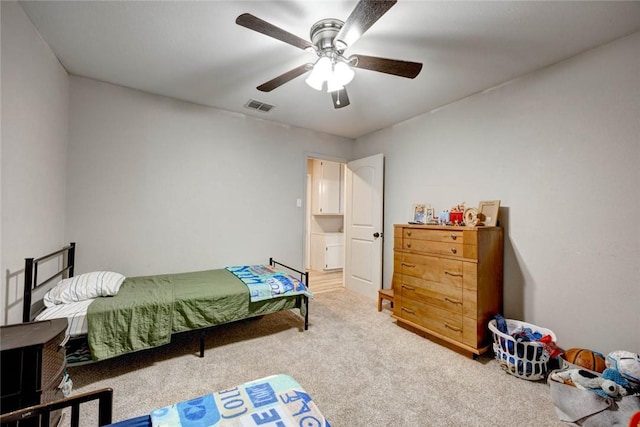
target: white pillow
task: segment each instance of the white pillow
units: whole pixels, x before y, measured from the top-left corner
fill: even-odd
[[[46,307],[51,307],[54,305],[81,301],[95,298],[103,296],[111,296],[116,295],[121,285],[125,278],[122,274],[106,271],[99,271],[79,275],[71,278],[61,280],[57,285],[46,293],[43,300]]]

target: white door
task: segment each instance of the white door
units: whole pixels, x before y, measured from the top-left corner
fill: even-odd
[[[345,259],[344,278],[346,288],[357,292],[372,299],[377,300],[378,291],[382,286],[383,214],[383,205],[384,157],[382,153],[347,163],[346,180],[345,239]]]

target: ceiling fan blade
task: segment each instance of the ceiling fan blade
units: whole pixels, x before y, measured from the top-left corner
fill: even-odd
[[[339,50],[343,50],[352,45],[379,19],[393,6],[397,3],[397,0],[387,0],[383,1],[371,0],[360,0],[334,39],[334,46]]]
[[[299,66],[257,87],[258,90],[265,92],[269,92],[305,73],[310,70],[313,64],[308,63]]]
[[[380,72],[413,79],[419,74],[422,68],[422,63],[376,57],[361,55],[353,55],[348,59],[357,58],[357,62],[353,66],[357,68]]]
[[[332,98],[333,104],[335,109],[343,108],[350,105],[349,98],[347,94],[346,88],[343,88],[337,91],[330,92]]]
[[[244,13],[237,17],[236,22],[239,25],[271,37],[299,48],[304,50],[309,48],[315,50],[315,46],[309,42],[270,23],[248,13]]]

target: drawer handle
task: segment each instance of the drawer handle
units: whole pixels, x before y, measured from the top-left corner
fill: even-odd
[[[415,287],[411,287],[406,285],[402,285],[402,288],[413,291],[415,290]]]
[[[445,327],[452,330],[456,332],[462,332],[462,329],[454,326],[448,325],[450,324],[445,323]]]
[[[415,314],[415,311],[413,311],[409,309],[402,307],[402,310],[405,311],[410,314]]]
[[[457,253],[457,249],[456,248],[452,248],[450,249],[453,254],[456,254]]]
[[[409,230],[406,232],[407,236],[411,236],[411,230]]]
[[[402,266],[407,267],[414,268],[415,266],[414,264],[410,264],[408,263],[402,262]]]
[[[452,240],[456,240],[457,239],[457,235],[452,233],[450,236],[452,239]]]
[[[445,296],[444,299],[449,302],[453,304],[461,305],[462,303],[462,301]]]
[[[411,243],[409,242],[407,242],[406,246],[408,247],[406,248],[411,248]]]
[[[455,277],[463,277],[463,274],[461,273],[454,273],[447,271],[443,272],[447,275],[449,275]]]

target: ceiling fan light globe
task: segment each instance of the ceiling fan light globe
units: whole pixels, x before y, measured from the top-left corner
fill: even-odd
[[[354,70],[349,67],[346,63],[342,62],[338,62],[334,68],[334,76],[339,82],[341,86],[345,86],[353,80],[355,74]]]
[[[306,80],[306,83],[313,88],[320,91],[322,89],[324,81],[328,80],[332,73],[332,66],[331,61],[328,57],[324,56],[319,58],[317,62],[315,63],[311,72],[309,76]]]
[[[323,78],[323,80],[327,80],[332,72],[332,62],[327,56],[323,56],[314,64],[313,71]]]
[[[323,80],[316,75],[315,77],[313,73],[313,71],[305,81],[309,86],[316,90],[321,91],[323,87],[324,80]]]
[[[343,86],[335,74],[334,73],[328,81],[327,79],[327,92],[332,92],[337,91],[343,89]]]

